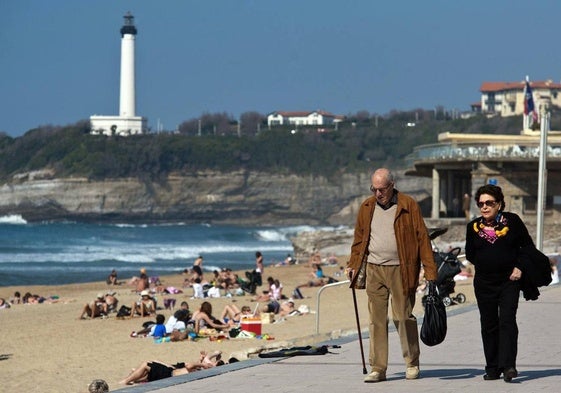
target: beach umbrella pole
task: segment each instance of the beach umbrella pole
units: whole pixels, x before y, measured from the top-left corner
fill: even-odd
[[[363,374],[367,374],[367,368],[366,370],[364,351],[362,339],[358,309],[358,305],[357,304],[355,288],[351,286],[352,292],[354,308],[357,326],[361,355],[363,370]]]

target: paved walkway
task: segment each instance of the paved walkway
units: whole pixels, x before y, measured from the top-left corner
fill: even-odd
[[[176,393],[188,391],[209,393],[294,392],[366,392],[381,391],[385,393],[458,392],[474,393],[497,392],[521,392],[528,393],[561,391],[561,339],[559,335],[561,327],[561,285],[541,289],[541,295],[538,301],[528,302],[521,298],[518,314],[519,338],[518,365],[519,377],[509,384],[501,380],[483,381],[484,359],[479,331],[479,314],[475,306],[469,306],[456,310],[448,309],[448,333],[445,342],[435,347],[428,347],[421,344],[421,377],[417,380],[405,380],[404,373],[405,369],[400,353],[398,338],[395,331],[390,333],[390,363],[387,373],[388,381],[372,384],[364,383],[359,343],[357,335],[325,344],[340,345],[341,349],[330,348],[331,353],[319,356],[299,356],[290,358],[249,360],[173,378],[123,389],[118,392],[139,393],[143,392]],[[366,359],[368,348],[368,337],[363,337]]]

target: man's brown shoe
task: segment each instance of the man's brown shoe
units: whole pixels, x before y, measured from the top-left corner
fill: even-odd
[[[410,366],[412,367],[407,367],[405,375],[407,380],[418,379],[419,377],[420,371],[418,366]]]
[[[386,380],[386,376],[385,372],[373,371],[364,378],[364,382],[368,383],[372,383],[384,381]]]

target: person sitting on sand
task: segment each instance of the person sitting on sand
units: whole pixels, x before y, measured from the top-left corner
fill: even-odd
[[[317,287],[322,286],[326,284],[326,282],[321,265],[319,264],[313,264],[312,267],[312,272],[310,272],[310,278],[311,278],[307,283],[297,286],[297,288],[308,287]]]
[[[197,277],[191,285],[193,289],[193,294],[192,298],[196,299],[199,298],[204,298],[205,296],[203,285],[201,281],[200,277]]]
[[[162,314],[157,314],[156,317],[156,324],[152,325],[147,335],[152,337],[159,338],[164,337],[167,335],[166,331],[165,320],[165,316]]]
[[[228,323],[231,321],[234,323],[239,323],[242,318],[254,316],[253,315],[250,307],[246,305],[242,306],[241,310],[233,303],[225,306],[220,318],[224,323]]]
[[[141,292],[141,299],[138,301],[133,303],[131,307],[131,311],[130,318],[134,317],[137,312],[142,317],[149,316],[154,313],[155,313],[156,309],[156,304],[154,300],[147,289]]]
[[[115,291],[110,291],[105,294],[104,299],[104,300],[107,305],[107,312],[108,314],[112,312],[117,312],[118,304],[119,302],[117,298],[115,297],[116,293]]]
[[[178,363],[174,365],[170,365],[159,361],[154,361],[144,362],[130,373],[126,378],[119,382],[120,384],[129,385],[136,383],[149,382],[185,374],[199,370],[211,368],[225,364],[221,357],[221,353],[219,350],[209,354],[201,350],[200,357],[197,362]]]
[[[115,269],[113,269],[109,275],[106,280],[106,283],[109,285],[117,285],[119,284],[117,278],[117,273]]]
[[[10,304],[3,298],[0,298],[0,309],[5,309],[10,308]]]
[[[172,332],[176,331],[181,332],[185,331],[186,325],[190,319],[190,314],[187,310],[179,309],[171,316],[167,320],[164,325],[165,329],[165,334],[162,336],[157,336],[153,333],[150,333],[154,331],[154,327],[158,322],[158,316],[162,314],[158,314],[156,318],[156,322],[152,321],[143,323],[143,328],[137,331],[133,331],[130,335],[130,337],[142,337],[151,336],[160,337],[169,336]]]
[[[83,306],[82,311],[78,319],[85,319],[84,315],[93,319],[94,318],[103,316],[107,315],[107,305],[104,299],[104,295],[101,293],[99,293],[94,301],[87,303]]]
[[[11,297],[10,297],[9,301],[12,305],[21,304],[22,302],[21,294],[19,291],[15,291],[13,296]]]
[[[195,333],[199,333],[201,329],[208,328],[213,328],[219,330],[228,330],[231,326],[228,324],[223,323],[212,316],[212,305],[208,301],[204,301],[201,305],[199,309],[194,313],[192,318],[195,323]]]

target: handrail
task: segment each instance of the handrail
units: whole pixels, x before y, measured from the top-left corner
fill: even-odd
[[[350,283],[350,280],[344,280],[346,281],[341,281],[325,285],[320,288],[317,293],[316,312],[316,334],[319,334],[319,329],[320,307],[320,296],[324,289]]]

